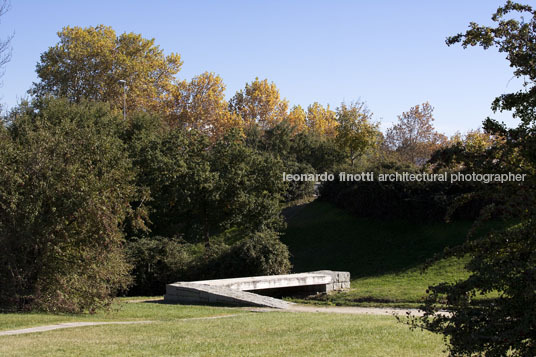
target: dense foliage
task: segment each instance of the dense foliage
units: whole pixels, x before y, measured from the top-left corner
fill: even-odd
[[[175,78],[182,64],[178,54],[166,55],[153,41],[132,33],[117,35],[113,29],[102,25],[94,27],[66,27],[58,33],[59,42],[43,53],[36,69],[39,80],[30,91],[34,100],[16,108],[0,126],[0,242],[6,251],[0,261],[0,306],[11,308],[38,308],[59,311],[84,311],[108,304],[112,296],[130,286],[129,294],[158,294],[169,281],[290,272],[289,251],[278,239],[284,225],[280,208],[313,195],[314,181],[283,181],[283,174],[304,174],[371,171],[378,173],[398,171],[425,172],[508,169],[535,161],[530,91],[500,98],[495,104],[498,109],[515,109],[525,125],[512,131],[490,120],[485,124],[488,133],[473,133],[453,138],[450,143],[433,128],[432,108],[428,103],[410,108],[383,137],[364,102],[343,103],[333,110],[316,102],[305,108],[290,105],[272,81],[256,79],[226,101],[224,81],[217,74],[205,72],[188,81]],[[450,214],[454,205],[464,218],[475,216],[484,204],[501,202],[500,193],[512,203],[517,196],[525,206],[530,201],[505,189],[495,190],[492,195],[472,185],[412,182],[362,182],[350,184],[336,181],[324,184],[322,196],[359,215],[386,218],[438,219]],[[495,32],[497,39],[509,31],[520,31],[519,41],[529,29],[526,24],[519,26]],[[472,41],[488,41],[488,33],[475,26]],[[515,64],[523,62],[515,41],[502,49],[514,51]],[[500,14],[526,8],[510,3]],[[516,74],[533,75],[529,67]],[[126,120],[121,119],[126,99]]]
[[[536,74],[534,59],[536,55],[536,12],[529,6],[509,1],[491,17],[497,27],[486,27],[471,22],[469,31],[447,39],[448,44],[461,42],[464,47],[479,45],[485,48],[495,47],[506,54],[516,76],[526,76],[528,80],[525,90],[501,96],[494,101],[493,106],[495,110],[512,110],[522,123],[516,128],[509,128],[491,119],[484,121],[484,128],[491,134],[504,138],[501,142],[484,151],[466,149],[455,147],[438,156],[448,165],[456,164],[485,171],[526,173],[528,178],[523,182],[490,186],[484,194],[495,198],[495,204],[484,211],[483,219],[491,212],[499,210],[521,223],[506,230],[493,233],[483,239],[470,241],[460,248],[447,253],[460,256],[469,255],[471,259],[467,266],[471,274],[469,278],[452,284],[440,284],[429,288],[430,294],[423,308],[426,313],[423,318],[415,320],[413,324],[444,335],[451,355],[520,356],[536,356],[536,265],[536,191],[534,175],[536,171],[536,118],[535,114]],[[451,315],[437,314],[442,302],[451,311]],[[530,22],[524,19],[529,14]]]
[[[172,239],[164,237],[148,237],[135,240],[128,244],[128,253],[130,260],[134,266],[133,275],[135,281],[129,293],[136,296],[147,295],[163,294],[165,290],[165,284],[179,280],[195,280],[279,274],[289,273],[291,268],[288,248],[279,240],[278,235],[270,231],[252,233],[241,240],[232,243],[217,239],[212,241],[210,245],[199,243],[189,243],[183,240]]]
[[[282,223],[279,210],[280,197],[284,187],[279,173],[282,169],[282,163],[271,155],[247,147],[242,138],[232,132],[211,145],[207,137],[195,131],[186,131],[180,128],[163,129],[158,117],[141,114],[132,117],[132,125],[126,136],[132,159],[138,173],[137,180],[138,186],[145,188],[150,192],[151,198],[146,204],[150,209],[150,227],[153,234],[167,236],[180,236],[190,242],[208,241],[210,237],[237,226],[245,232],[249,232],[282,228]]]
[[[439,181],[379,180],[380,175],[402,174],[431,175],[435,174],[411,165],[389,161],[381,161],[356,173],[360,176],[362,172],[374,174],[374,180],[348,181],[348,174],[352,174],[352,171],[344,171],[346,181],[341,181],[337,175],[334,181],[330,181],[323,184],[320,191],[322,200],[328,201],[346,210],[359,217],[367,217],[381,219],[403,219],[414,222],[433,221],[443,221],[447,219],[473,219],[478,217],[480,210],[486,205],[493,202],[484,195],[475,196],[481,192],[482,184],[475,182],[450,182],[449,175],[447,181]],[[444,171],[439,174],[450,174],[455,172]],[[471,199],[464,199],[471,195]]]
[[[168,126],[160,117],[145,113],[133,114],[130,122],[124,122],[118,113],[105,104],[82,101],[76,104],[63,99],[41,98],[32,104],[25,104],[15,110],[1,127],[0,156],[0,240],[5,252],[0,259],[0,305],[6,308],[39,309],[76,312],[94,309],[107,304],[116,293],[126,290],[130,282],[130,263],[135,267],[130,293],[160,294],[166,283],[179,280],[286,272],[290,269],[288,250],[279,240],[276,232],[284,226],[280,212],[286,187],[281,178],[283,162],[272,153],[249,147],[239,133],[233,131],[213,142],[205,135],[194,130]]]
[[[125,258],[121,225],[132,212],[129,202],[136,197],[133,170],[122,142],[117,135],[121,125],[117,116],[112,114],[106,105],[84,103],[75,106],[62,100],[41,102],[37,108],[23,106],[14,114],[7,127],[2,126],[0,145],[0,244],[2,248],[0,259],[0,304],[3,306],[77,312],[105,305],[118,290],[125,289],[130,280],[129,267]]]
[[[174,75],[178,73],[182,64],[179,55],[173,54],[165,56],[160,48],[154,44],[154,39],[145,39],[140,34],[124,33],[118,36],[111,27],[100,25],[95,27],[82,28],[78,27],[66,27],[58,32],[59,42],[43,53],[36,69],[40,81],[34,84],[31,92],[37,96],[52,95],[66,98],[75,102],[85,99],[108,102],[115,108],[122,108],[124,91],[122,80],[128,87],[126,102],[129,110],[153,110],[166,111],[165,105],[171,95],[173,87],[176,82]]]

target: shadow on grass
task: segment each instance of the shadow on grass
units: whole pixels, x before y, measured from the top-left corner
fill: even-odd
[[[399,220],[386,221],[355,217],[329,203],[316,200],[286,215],[288,226],[282,241],[289,246],[295,273],[324,269],[350,271],[353,279],[400,272],[421,265],[448,246],[456,246],[465,241],[466,235],[472,224],[470,221],[448,223],[436,222],[418,223]]]

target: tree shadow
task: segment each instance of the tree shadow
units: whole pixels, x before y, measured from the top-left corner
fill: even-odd
[[[460,221],[451,223],[437,222],[418,223],[399,220],[380,220],[355,217],[327,202],[314,201],[301,208],[287,220],[288,226],[282,241],[289,247],[295,272],[300,272],[326,269],[348,271],[352,274],[352,279],[401,272],[424,264],[447,247],[459,245],[465,241],[472,222],[468,221]]]

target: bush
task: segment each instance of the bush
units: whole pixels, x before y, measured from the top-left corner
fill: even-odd
[[[198,243],[194,244],[163,237],[142,238],[128,243],[129,258],[133,266],[134,284],[129,291],[129,295],[159,295],[164,293],[166,284],[179,281],[214,279],[261,275],[285,274],[290,272],[291,267],[288,248],[278,238],[277,234],[273,232],[263,232],[254,234],[233,244],[229,245],[217,239],[209,244]]]
[[[131,166],[121,141],[116,137],[122,120],[111,113],[106,105],[88,104],[73,105],[61,100],[45,100],[36,107],[22,106],[14,119],[0,134],[0,244],[2,251],[0,258],[0,307],[7,309],[36,309],[72,312],[91,311],[109,303],[118,290],[125,289],[130,281],[129,270],[123,250],[122,222],[132,213],[129,203],[136,194]]]
[[[195,245],[182,242],[164,237],[158,237],[142,238],[132,241],[127,244],[127,248],[129,260],[134,268],[132,272],[134,279],[134,284],[129,290],[129,295],[135,296],[146,295],[162,295],[165,291],[165,285],[172,282],[194,278],[192,271],[201,260],[203,251],[202,247]]]
[[[536,224],[532,219],[507,230],[493,233],[482,239],[470,241],[449,254],[459,256],[470,255],[472,260],[466,265],[471,274],[468,279],[452,283],[443,283],[429,287],[428,294],[425,303],[421,308],[425,313],[423,317],[412,320],[413,327],[424,328],[433,332],[442,333],[449,344],[449,353],[454,356],[478,355],[493,356],[534,356],[536,352],[535,338],[536,274]],[[447,315],[438,314],[438,310],[444,308],[445,301],[451,314]]]
[[[291,202],[314,196],[314,186],[315,182],[311,181],[286,181],[286,189],[283,196],[285,202]],[[314,174],[315,172],[313,168],[309,165],[305,163],[300,163],[293,161],[289,161],[285,163],[285,168],[284,170],[285,174]]]
[[[226,271],[233,276],[245,276],[268,275],[286,274],[291,271],[290,254],[287,246],[279,240],[278,235],[273,232],[259,232],[233,246],[229,253],[226,263]]]

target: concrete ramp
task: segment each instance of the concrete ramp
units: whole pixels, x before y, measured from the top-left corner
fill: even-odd
[[[268,307],[285,309],[293,305],[285,301],[264,295],[278,293],[285,296],[321,293],[325,293],[335,290],[342,290],[350,288],[350,274],[346,272],[340,272],[325,270],[316,272],[293,274],[236,278],[198,281],[190,282],[179,282],[166,285],[166,293],[163,300],[172,303],[197,304],[213,304],[237,306],[247,306]]]
[[[245,306],[268,307],[282,309],[286,309],[293,304],[283,300],[248,292],[233,289],[223,286],[215,286],[200,284],[192,282],[178,282],[180,283],[168,284],[166,287],[166,293],[164,297],[165,302],[173,303],[215,305],[238,306]]]

